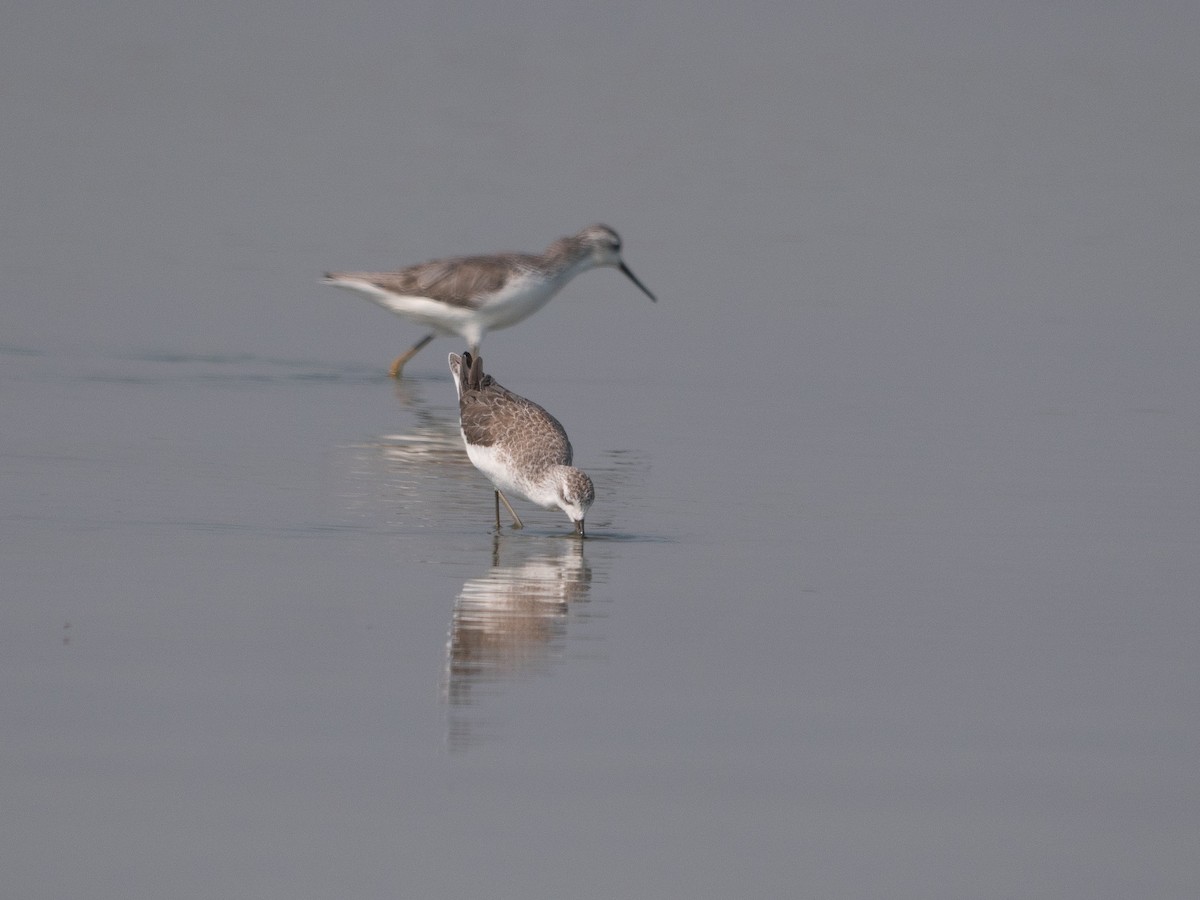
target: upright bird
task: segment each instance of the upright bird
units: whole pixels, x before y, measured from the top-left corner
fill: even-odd
[[[504,502],[518,529],[524,525],[501,490],[506,490],[548,509],[561,508],[575,525],[575,531],[581,538],[586,536],[584,518],[595,498],[593,482],[584,472],[572,466],[573,449],[562,425],[541,406],[504,388],[489,375],[483,373],[481,359],[467,351],[461,357],[453,352],[449,356],[449,365],[459,398],[460,426],[470,461],[494,484],[496,528],[500,529],[500,500]]]
[[[578,274],[596,267],[616,267],[653,301],[657,300],[621,259],[621,238],[610,227],[596,223],[576,234],[558,239],[541,254],[508,253],[434,260],[389,273],[342,272],[325,274],[324,283],[360,293],[389,310],[435,329],[394,360],[388,374],[398,378],[404,365],[438,333],[461,336],[477,356],[483,335],[490,331],[511,326],[535,313]]]

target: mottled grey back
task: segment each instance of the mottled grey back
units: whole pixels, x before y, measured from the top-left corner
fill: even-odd
[[[483,372],[481,358],[465,351],[460,369],[461,386],[460,401],[460,418],[462,430],[467,441],[478,446],[492,446],[500,441],[532,463],[547,465],[571,465],[573,450],[564,429],[557,419],[539,405],[503,387],[491,376]]]

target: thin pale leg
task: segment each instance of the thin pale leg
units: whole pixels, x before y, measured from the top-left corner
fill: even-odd
[[[523,523],[513,509],[505,496],[498,490],[495,491],[496,499],[496,529],[500,530],[500,518],[499,507],[500,501],[502,501],[513,519],[513,529],[519,529],[523,528]]]
[[[424,337],[402,354],[394,361],[389,369],[389,376],[397,379],[401,377],[401,372],[404,365],[435,337],[435,333],[430,333]]]

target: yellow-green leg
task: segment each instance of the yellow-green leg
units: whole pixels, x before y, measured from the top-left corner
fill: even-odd
[[[422,338],[408,350],[396,358],[389,369],[389,376],[397,379],[401,377],[401,372],[404,365],[435,337],[435,334],[431,333]]]

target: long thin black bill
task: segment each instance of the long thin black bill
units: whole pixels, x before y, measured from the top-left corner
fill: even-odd
[[[652,302],[656,302],[656,298],[654,294],[636,277],[632,271],[624,262],[620,262],[618,268],[624,274],[648,296]]]

